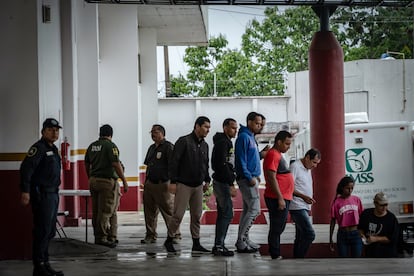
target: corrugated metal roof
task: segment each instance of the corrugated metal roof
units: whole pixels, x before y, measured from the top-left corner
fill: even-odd
[[[339,6],[351,6],[370,7],[374,6],[395,7],[404,7],[413,6],[414,0],[85,0],[86,2],[91,3],[114,4],[127,4],[150,5],[297,5],[320,6],[324,5]]]

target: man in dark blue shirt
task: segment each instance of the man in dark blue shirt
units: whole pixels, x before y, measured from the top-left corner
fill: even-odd
[[[169,192],[168,187],[170,180],[168,170],[171,162],[174,146],[171,142],[167,141],[165,137],[165,129],[162,125],[154,124],[150,132],[151,137],[154,142],[148,149],[144,162],[147,167],[146,170],[146,178],[144,188],[143,196],[144,212],[146,228],[146,233],[145,238],[140,242],[144,244],[153,243],[157,240],[157,218],[160,211],[167,226],[167,228],[172,216],[174,204],[174,195]],[[178,229],[173,238],[180,239],[180,234]]]
[[[26,205],[31,204],[33,216],[33,256],[33,263],[34,267],[33,274],[35,276],[53,275],[62,276],[64,275],[62,271],[56,271],[50,267],[48,249],[50,240],[55,236],[56,230],[56,220],[59,201],[58,188],[61,182],[60,178],[61,170],[61,159],[58,152],[58,148],[53,144],[59,139],[59,131],[61,127],[56,119],[49,118],[44,121],[42,131],[42,138],[33,145],[32,145],[21,165],[20,171],[21,179],[21,204]]]

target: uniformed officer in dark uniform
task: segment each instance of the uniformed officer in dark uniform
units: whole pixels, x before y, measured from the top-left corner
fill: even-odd
[[[165,139],[165,129],[162,125],[154,124],[150,132],[151,137],[154,142],[148,149],[144,162],[147,167],[146,172],[146,177],[143,195],[144,213],[146,228],[146,232],[145,239],[141,240],[141,243],[146,244],[155,242],[157,238],[157,224],[159,211],[161,213],[168,228],[173,212],[174,204],[174,195],[169,192],[168,188],[170,181],[168,170],[172,157],[174,146],[173,144]],[[178,229],[174,236],[174,242],[178,243],[181,238],[180,230]]]
[[[55,236],[56,230],[56,223],[59,198],[58,192],[61,181],[61,159],[59,155],[58,148],[53,144],[58,140],[61,127],[58,121],[52,118],[48,118],[43,122],[42,135],[41,139],[34,144],[29,150],[21,165],[20,170],[21,182],[20,186],[21,190],[21,201],[23,205],[31,204],[33,216],[33,241],[32,245],[34,270],[33,271],[33,276],[54,275],[60,276],[64,275],[62,271],[56,271],[50,267],[48,249],[50,240]]]

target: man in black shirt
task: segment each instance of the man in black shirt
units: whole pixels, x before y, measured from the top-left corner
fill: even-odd
[[[176,186],[175,191],[174,211],[173,216],[169,224],[168,237],[164,244],[168,252],[176,252],[173,243],[174,236],[179,227],[188,205],[190,210],[191,220],[190,229],[193,240],[192,252],[211,252],[200,245],[200,220],[202,213],[203,192],[208,189],[210,182],[209,170],[208,144],[203,140],[209,132],[210,126],[210,121],[207,117],[201,116],[196,119],[193,132],[185,136],[180,137],[175,144],[172,161],[169,169],[171,178],[171,186]]]
[[[394,214],[388,211],[388,201],[387,196],[382,192],[378,192],[373,199],[374,203],[374,208],[365,209],[360,216],[358,228],[365,248],[365,256],[369,258],[384,258],[397,257],[397,247],[399,231],[398,221]]]
[[[151,137],[154,142],[148,149],[144,162],[147,167],[146,170],[146,177],[143,196],[144,212],[146,227],[146,234],[145,239],[141,240],[141,243],[146,244],[155,242],[157,238],[157,218],[160,211],[168,229],[168,224],[172,217],[174,201],[174,196],[169,192],[168,187],[170,180],[168,169],[171,161],[174,147],[173,144],[165,139],[165,129],[162,125],[156,124],[152,126],[151,132]],[[177,233],[175,237],[179,238]]]
[[[214,144],[211,163],[214,171],[213,176],[213,187],[217,205],[217,215],[215,233],[215,244],[212,251],[215,256],[233,256],[234,252],[225,248],[225,240],[229,226],[233,217],[233,206],[231,198],[237,196],[237,191],[234,185],[235,179],[236,177],[234,167],[234,148],[231,139],[236,136],[238,127],[237,123],[234,119],[228,118],[223,121],[223,132],[218,132],[214,135],[213,140]]]

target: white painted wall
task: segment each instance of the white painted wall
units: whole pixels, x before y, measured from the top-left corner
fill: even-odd
[[[277,96],[273,97],[245,97],[241,98],[225,97],[213,98],[215,97],[201,98],[163,98],[158,100],[159,123],[166,127],[167,139],[174,143],[179,137],[190,133],[193,129],[195,120],[199,116],[207,116],[211,122],[211,126],[210,133],[206,139],[211,149],[213,145],[212,140],[213,135],[217,132],[222,132],[222,124],[223,120],[230,117],[236,120],[240,124],[246,126],[246,117],[249,112],[254,111],[261,113],[265,116],[268,122],[287,122],[287,113],[286,108],[289,97],[283,96]]]
[[[96,5],[85,5],[85,1],[80,0],[71,1],[71,14],[69,14],[70,20],[65,27],[73,30],[65,37],[67,43],[63,46],[65,50],[63,57],[66,58],[63,71],[64,73],[64,101],[65,129],[72,149],[86,148],[90,144],[92,140],[98,138],[99,114],[98,65],[98,32],[97,21],[98,13]],[[83,154],[75,157],[72,161],[83,160]]]
[[[6,7],[0,9],[0,21],[2,28],[1,34],[3,38],[0,44],[0,58],[1,62],[0,71],[1,78],[0,87],[0,95],[1,99],[0,106],[0,152],[26,152],[30,145],[35,139],[40,137],[39,108],[39,92],[38,73],[37,50],[37,1],[27,1],[20,0],[16,1],[10,1]]]
[[[414,121],[414,80],[412,77],[414,74],[414,60],[360,60],[344,63],[345,112],[349,112],[368,111],[369,122],[398,121]],[[308,71],[304,71],[289,74],[288,83],[288,93],[291,97],[288,106],[288,119],[291,121],[309,121],[309,76]],[[403,109],[404,89],[406,102],[404,111]],[[405,90],[403,83],[403,71],[405,71]]]
[[[141,153],[138,157],[138,164],[142,164],[144,161],[145,155],[148,148],[153,142],[149,133],[152,125],[158,122],[158,109],[157,80],[157,68],[157,55],[156,51],[157,41],[157,31],[152,28],[139,28],[139,44],[140,64],[141,72],[140,70],[141,81],[139,85],[139,89],[138,112],[139,116],[138,137],[137,141],[138,143],[138,152]]]
[[[58,119],[63,125],[62,104],[62,83],[61,44],[60,21],[59,1],[49,0],[43,0],[41,1],[37,1],[38,35],[37,41],[38,45],[38,67],[39,89],[39,121],[42,122],[45,118],[52,117]],[[44,23],[42,20],[42,5],[50,7],[51,19],[50,23]]]
[[[140,138],[138,135],[138,128],[140,127],[138,123],[139,116],[138,103],[138,49],[137,8],[129,5],[99,5],[99,98],[99,126],[95,126],[90,126],[96,129],[96,134],[100,125],[109,124],[113,127],[114,131],[113,140],[120,150],[120,157],[126,168],[126,175],[138,175],[138,142]]]
[[[18,0],[16,1],[8,1],[7,5],[0,10],[3,40],[0,46],[0,58],[2,66],[0,67],[1,79],[0,96],[3,100],[0,104],[0,152],[26,152],[29,146],[40,137],[40,131],[43,120],[48,117],[54,117],[62,120],[62,106],[60,42],[60,32],[59,1],[28,1]],[[51,12],[51,23],[42,23],[42,4],[50,6]]]

